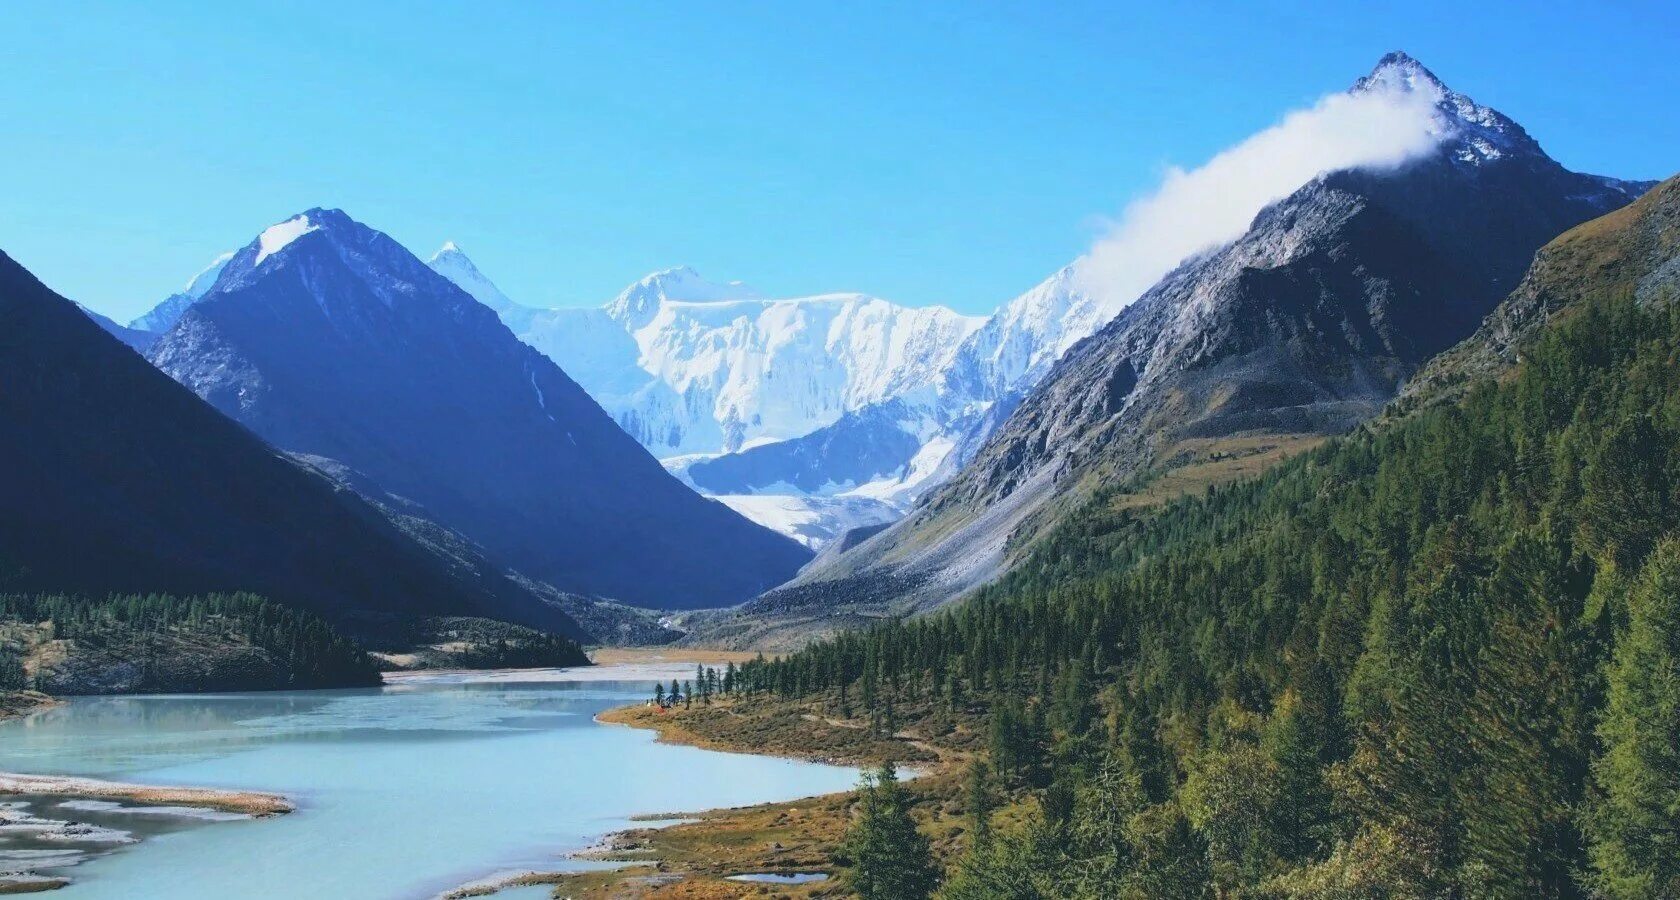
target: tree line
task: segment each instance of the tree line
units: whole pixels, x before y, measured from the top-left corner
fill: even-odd
[[[144,643],[153,636],[189,634],[244,643],[264,650],[290,673],[291,686],[299,688],[375,685],[381,682],[377,666],[361,649],[318,616],[246,592],[183,597],[163,594],[116,595],[100,599],[68,595],[0,595],[0,620],[31,624],[49,623],[52,637],[94,647],[128,647]],[[0,690],[31,687],[16,648],[0,652]]]
[[[965,792],[972,819],[962,860],[943,874],[943,898],[1290,897],[1680,898],[1680,387],[1680,313],[1622,296],[1593,299],[1547,328],[1510,378],[1478,385],[1463,398],[1340,438],[1252,479],[1145,511],[1099,496],[1042,540],[1017,570],[950,611],[841,635],[777,660],[753,660],[732,674],[732,693],[859,705],[874,721],[943,710],[986,718],[987,749]],[[990,809],[1008,801],[1026,809],[1024,824],[993,829]],[[859,890],[867,898],[926,897],[932,888],[911,877],[905,891]]]

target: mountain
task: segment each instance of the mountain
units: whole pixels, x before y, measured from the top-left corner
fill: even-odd
[[[124,326],[105,316],[78,303],[77,307],[104,330],[139,353],[145,353],[156,340],[157,335],[154,333]]]
[[[1119,313],[1112,302],[1105,303],[1090,295],[1080,284],[1075,266],[1069,265],[1021,295],[1004,304],[986,323],[966,340],[942,379],[947,393],[971,402],[989,403],[1030,389],[1072,345],[1095,331]]]
[[[1569,227],[1628,203],[1648,186],[1569,172],[1549,158],[1516,122],[1449,89],[1411,57],[1392,53],[1351,91],[1423,92],[1432,102],[1441,140],[1431,153],[1395,169],[1327,172],[1261,212],[1237,241],[1184,262],[1092,336],[1074,345],[953,479],[930,494],[911,516],[828,563],[808,568],[795,584],[748,607],[778,617],[810,615],[855,601],[874,611],[928,608],[994,578],[1059,515],[1099,488],[1131,483],[1143,490],[1146,473],[1200,465],[1186,480],[1225,478],[1243,470],[1231,458],[1253,454],[1260,465],[1322,436],[1341,432],[1377,412],[1428,358],[1466,336],[1520,278],[1537,248]]]
[[[814,546],[823,546],[857,523],[876,524],[901,518],[924,494],[953,475],[1070,346],[1095,331],[1119,311],[1114,302],[1095,299],[1081,284],[1072,264],[1002,306],[938,360],[943,367],[935,377],[914,382],[908,390],[845,412],[837,420],[797,439],[751,447],[685,465],[682,470],[693,484],[738,508],[800,510],[802,527]],[[827,514],[838,503],[856,503],[865,499],[879,505],[867,520]],[[794,466],[807,474],[802,482],[781,481],[777,476]]]
[[[154,364],[219,409],[285,451],[333,460],[375,485],[364,492],[411,503],[429,519],[475,543],[498,565],[573,592],[664,608],[717,606],[739,601],[788,578],[809,556],[800,545],[751,524],[721,504],[703,499],[670,475],[553,362],[518,340],[491,310],[387,237],[335,210],[313,209],[267,229],[230,259],[211,288],[160,338],[149,356]]]
[[[972,430],[995,402],[1011,406],[1072,342],[1090,333],[1112,314],[1078,287],[1069,267],[985,318],[960,316],[942,307],[909,308],[857,293],[770,300],[741,282],[713,283],[685,267],[654,273],[627,288],[602,308],[537,310],[512,303],[452,242],[432,256],[429,265],[500,314],[520,338],[559,363],[633,435],[697,488],[761,523],[817,547],[851,528],[894,520],[973,451],[985,433]]]
[[[982,322],[941,307],[905,307],[863,294],[843,293],[773,300],[740,283],[714,284],[686,267],[654,273],[632,285],[601,308],[538,310],[514,306],[451,244],[430,261],[437,271],[500,313],[514,333],[563,367],[651,452],[660,457],[731,452],[755,444],[800,437],[870,403],[908,394],[933,384],[949,365],[957,345]]]
[[[998,828],[946,863],[948,897],[1651,898],[1680,896],[1680,742],[1680,366],[1680,179],[1671,179],[1626,207],[1553,239],[1474,336],[1438,360],[1494,359],[1402,416],[1384,417],[1254,477],[1146,508],[1127,484],[1109,484],[1058,521],[1011,572],[947,614],[898,619],[738,671],[738,716],[891,719],[893,729],[953,750],[989,733]]]
[[[534,601],[518,606],[485,585],[456,578],[435,556],[409,539],[368,503],[295,463],[167,377],[6,256],[0,253],[0,383],[0,511],[0,590],[11,592],[181,594],[252,590],[280,603],[321,613],[358,634],[384,637],[422,615],[471,615],[500,617],[574,634],[572,621],[553,606]]]
[[[1558,313],[1581,304],[1583,299],[1629,295],[1641,304],[1667,303],[1680,296],[1680,179],[1671,178],[1621,209],[1567,231],[1541,249],[1520,286],[1485,319],[1472,337],[1433,359],[1405,388],[1393,411],[1398,415],[1462,396],[1469,387],[1490,376],[1503,374],[1518,363],[1520,348],[1529,344]]]
[[[168,297],[143,315],[129,323],[129,328],[154,334],[161,334],[173,326],[185,310],[200,300],[212,287],[234,254],[229,252],[220,255],[190,280],[183,290]]]

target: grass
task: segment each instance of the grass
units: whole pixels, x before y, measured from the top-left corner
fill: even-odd
[[[705,664],[721,667],[728,662],[743,663],[755,658],[759,654],[750,652],[658,646],[654,647],[601,647],[590,651],[591,660],[597,665],[627,665],[653,663],[678,663]]]
[[[1201,493],[1208,488],[1255,476],[1282,461],[1310,450],[1326,440],[1325,436],[1264,434],[1218,439],[1193,439],[1180,442],[1164,455],[1170,462],[1138,480],[1136,488],[1112,496],[1110,503],[1117,509],[1155,507],[1178,498]]]
[[[578,873],[531,873],[507,884],[554,884],[554,896],[588,900],[635,897],[650,900],[723,900],[727,898],[836,898],[849,896],[836,853],[852,815],[852,791],[792,801],[685,814],[691,821],[661,827],[652,824],[613,835],[605,846],[584,857],[625,863],[620,869]],[[642,705],[603,712],[602,721],[655,730],[662,741],[715,749],[871,766],[887,761],[907,766],[918,775],[905,783],[918,824],[933,842],[937,855],[949,856],[959,851],[965,820],[959,796],[969,749],[978,743],[976,711],[941,715],[906,705],[906,719],[930,724],[892,735],[874,734],[863,720],[845,716],[835,695],[790,703],[757,697],[749,702],[726,701],[663,712]],[[829,881],[802,885],[757,884],[729,881],[729,874],[819,872],[831,875]]]

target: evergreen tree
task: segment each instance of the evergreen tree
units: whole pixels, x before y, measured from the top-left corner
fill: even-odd
[[[969,764],[965,785],[965,803],[969,819],[970,846],[986,842],[991,834],[991,820],[996,804],[990,769],[984,760],[976,759]]]
[[[1599,730],[1605,750],[1594,766],[1594,777],[1603,794],[1590,819],[1593,870],[1590,881],[1604,895],[1618,900],[1640,898],[1680,899],[1680,542],[1669,540],[1656,550],[1628,601],[1628,625],[1609,669],[1607,710]]]
[[[908,799],[892,765],[888,764],[865,776],[859,790],[857,816],[846,834],[842,852],[848,864],[847,884],[861,900],[926,900],[939,882],[928,839],[918,831],[910,815]]]

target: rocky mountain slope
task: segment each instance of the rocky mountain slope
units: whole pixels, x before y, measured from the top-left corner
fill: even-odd
[[[554,363],[517,339],[493,312],[389,238],[337,211],[314,209],[269,228],[228,260],[215,282],[152,347],[150,361],[223,412],[284,450],[335,461],[377,486],[377,496],[401,498],[438,523],[477,544],[495,563],[568,591],[669,608],[717,606],[743,599],[786,579],[808,558],[804,549],[699,496],[671,476]]]
[[[1423,92],[1433,100],[1442,140],[1432,153],[1392,171],[1328,172],[1259,214],[1246,234],[1231,244],[1187,261],[1090,338],[1073,346],[956,477],[933,493],[909,518],[819,566],[809,567],[793,585],[748,605],[771,620],[815,616],[809,627],[822,628],[823,610],[869,614],[934,606],[992,578],[1061,511],[1103,485],[1114,485],[1171,462],[1191,443],[1257,435],[1295,436],[1337,433],[1375,413],[1428,358],[1466,336],[1518,281],[1537,247],[1577,223],[1625,205],[1647,186],[1569,172],[1548,157],[1516,122],[1447,88],[1417,61],[1395,53],[1351,90]]]
[[[0,592],[68,592],[99,596],[119,592],[195,594],[248,590],[282,603],[319,612],[361,634],[388,632],[394,622],[435,614],[496,616],[569,633],[576,627],[558,608],[526,598],[521,604],[480,584],[463,581],[361,499],[299,466],[159,372],[13,261],[0,255],[0,422]]]

